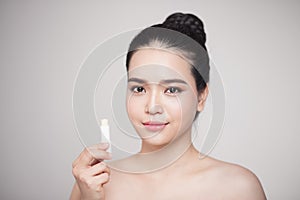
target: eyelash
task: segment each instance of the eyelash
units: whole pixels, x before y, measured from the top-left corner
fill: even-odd
[[[142,89],[144,91],[146,90],[141,86],[133,86],[132,88],[131,86],[131,91],[135,93],[140,93],[142,92],[137,90],[139,89]]]
[[[177,87],[168,87],[164,92],[169,95],[174,95],[182,92],[182,89],[181,89]],[[134,86],[130,88],[131,91],[137,94],[139,94],[143,92],[146,92],[145,88],[141,86]],[[171,91],[171,90],[176,90],[172,92]]]
[[[183,91],[179,88],[177,87],[170,87],[166,89],[165,93],[167,93],[171,95],[177,94]],[[173,89],[176,90],[172,92],[169,90]]]

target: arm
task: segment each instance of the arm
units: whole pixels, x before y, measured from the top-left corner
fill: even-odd
[[[75,183],[72,190],[70,197],[70,200],[80,200],[81,194],[80,196],[80,191],[78,186],[77,183]]]

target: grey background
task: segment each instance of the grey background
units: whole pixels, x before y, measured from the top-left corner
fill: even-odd
[[[207,45],[212,59],[220,71],[226,92],[226,119],[222,137],[211,155],[219,159],[240,164],[254,171],[261,181],[269,199],[297,199],[300,195],[299,187],[300,183],[299,136],[300,131],[298,114],[300,110],[299,78],[300,26],[300,3],[296,1],[233,1],[156,1],[147,2],[127,1],[122,3],[114,1],[44,1],[23,1],[0,1],[0,89],[1,95],[0,114],[0,154],[1,158],[0,177],[0,199],[67,199],[74,181],[71,172],[71,164],[83,148],[77,136],[74,126],[72,112],[72,96],[73,84],[80,65],[94,47],[108,38],[121,32],[142,27],[162,21],[167,15],[175,11],[191,12],[201,17],[205,23],[208,37]]]

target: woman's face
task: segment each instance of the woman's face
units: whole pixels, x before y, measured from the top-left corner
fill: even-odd
[[[190,133],[196,112],[202,109],[204,102],[199,100],[196,85],[190,69],[189,63],[179,56],[166,51],[154,49],[145,49],[136,51],[131,59],[128,71],[127,108],[128,115],[134,127],[142,139],[144,143],[157,146],[164,146],[184,134]]]

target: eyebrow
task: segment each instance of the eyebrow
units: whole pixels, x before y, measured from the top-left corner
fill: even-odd
[[[162,80],[161,83],[167,84],[174,83],[178,83],[187,84],[184,80],[180,79],[164,79],[166,80]]]
[[[142,84],[146,82],[145,80],[138,78],[132,78],[128,79],[128,82],[136,82]]]
[[[174,83],[178,83],[187,84],[184,80],[180,79],[166,79],[161,81],[160,82],[160,83],[167,84]],[[142,79],[133,77],[133,78],[128,79],[128,82],[136,82],[142,84],[146,83],[147,81]]]

